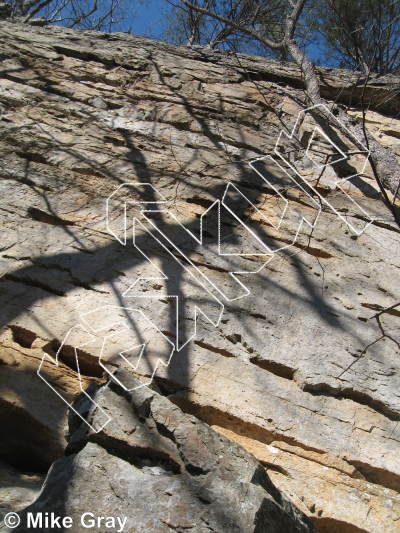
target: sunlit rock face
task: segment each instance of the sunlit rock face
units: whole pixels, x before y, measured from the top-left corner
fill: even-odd
[[[18,531],[29,531],[29,515],[42,512],[50,515],[71,517],[76,533],[86,532],[88,523],[97,523],[100,517],[103,527],[108,517],[125,522],[124,530],[160,533],[170,530],[253,532],[259,531],[315,533],[310,520],[275,488],[261,464],[247,451],[194,417],[184,413],[168,399],[145,387],[121,396],[120,385],[111,384],[96,391],[93,396],[99,408],[87,409],[86,420],[93,427],[101,423],[101,409],[106,409],[113,419],[101,432],[92,432],[86,423],[72,417],[71,436],[66,456],[55,461],[50,469],[42,492],[36,501],[21,514],[21,525]],[[140,386],[141,381],[124,371],[119,371],[116,376],[131,387]],[[111,521],[107,526],[116,529]]]
[[[117,367],[124,366],[144,383],[150,383],[175,404],[245,448],[261,462],[275,486],[324,533],[393,532],[398,531],[400,475],[399,448],[400,429],[399,326],[399,230],[390,211],[383,204],[370,167],[351,141],[338,133],[334,120],[328,133],[305,108],[301,78],[295,67],[262,59],[166,45],[123,34],[110,35],[57,28],[39,28],[1,22],[0,27],[1,74],[0,201],[2,232],[1,278],[0,419],[9,429],[0,442],[0,456],[15,469],[40,475],[65,452],[67,407],[85,387],[104,384]],[[368,95],[367,127],[384,144],[400,155],[399,99],[394,78],[354,88],[356,78],[342,71],[321,69],[322,93],[329,101],[338,100],[357,118],[363,116],[357,105]],[[83,465],[111,452],[103,437],[78,454]],[[79,483],[91,484],[84,471]]]

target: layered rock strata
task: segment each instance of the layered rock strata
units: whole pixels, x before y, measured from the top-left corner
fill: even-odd
[[[86,531],[88,520],[98,516],[119,518],[124,522],[124,531],[181,532],[188,530],[201,533],[210,531],[314,533],[314,529],[307,518],[300,512],[274,487],[261,464],[241,447],[215,432],[205,424],[182,412],[167,399],[146,388],[124,394],[118,385],[110,384],[97,391],[94,397],[99,406],[114,418],[102,431],[94,433],[79,419],[72,418],[70,440],[66,456],[59,459],[52,465],[39,498],[21,514],[21,525],[16,531],[29,531],[28,513],[45,513],[70,517],[77,533]],[[97,425],[96,419],[102,413],[94,407],[85,415],[92,426]],[[132,387],[141,383],[128,375],[118,375]],[[83,399],[79,409],[87,412]],[[53,531],[51,527],[42,527],[40,531]]]
[[[396,532],[399,524],[400,465],[399,460],[400,416],[398,272],[400,232],[390,212],[383,206],[370,169],[357,160],[353,163],[361,176],[349,183],[348,194],[365,210],[361,212],[328,179],[315,186],[336,212],[324,205],[313,230],[305,226],[293,245],[293,225],[275,227],[265,219],[276,217],[277,193],[250,168],[249,161],[272,152],[281,129],[290,132],[304,103],[301,80],[295,67],[255,58],[170,46],[123,34],[105,34],[56,28],[35,28],[2,22],[0,28],[1,73],[0,204],[3,233],[1,262],[2,324],[0,359],[0,418],[10,428],[0,444],[2,458],[25,471],[27,466],[15,457],[29,457],[32,471],[43,472],[64,451],[66,406],[35,373],[44,356],[43,374],[69,402],[86,385],[105,382],[105,370],[98,365],[99,348],[87,346],[79,351],[81,382],[77,376],[73,344],[60,345],[70,328],[81,323],[82,314],[98,308],[135,306],[158,321],[165,343],[175,335],[170,294],[178,294],[189,308],[196,301],[215,312],[210,295],[206,299],[171,258],[170,252],[142,239],[142,250],[154,260],[169,281],[140,282],[128,293],[137,278],[153,268],[132,245],[123,246],[106,230],[105,201],[124,182],[151,184],[155,189],[153,200],[166,199],[170,211],[190,230],[198,231],[199,219],[215,200],[221,200],[228,182],[245,191],[258,210],[243,213],[274,246],[292,245],[276,254],[257,275],[245,278],[251,296],[227,303],[218,326],[200,319],[194,339],[155,374],[157,385],[172,401],[244,447],[263,463],[272,480],[313,522],[319,532]],[[366,124],[382,143],[399,154],[400,122],[396,116],[398,101],[392,79],[368,84],[369,103]],[[216,227],[209,223],[210,246],[197,246],[164,214],[159,225],[188,254],[193,265],[227,293],[232,289],[229,260],[214,254]],[[340,72],[320,70],[324,95],[354,106],[360,103],[361,90],[355,79]],[[316,206],[307,195],[278,172],[275,178],[293,210],[314,217]],[[231,251],[246,243],[247,232],[227,218],[223,223],[224,238]],[[255,271],[265,263],[265,257],[251,256],[238,265]],[[155,352],[147,367],[139,368],[137,374],[147,381],[159,355]],[[347,225],[365,224],[370,214],[375,220],[359,237]],[[123,204],[117,205],[114,219],[119,230]],[[329,143],[319,138],[320,153],[328,153]],[[108,324],[114,314],[95,318]],[[183,336],[191,332],[190,315]],[[349,111],[360,118],[360,110],[353,106]]]

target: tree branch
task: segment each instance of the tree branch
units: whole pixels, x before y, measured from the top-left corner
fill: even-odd
[[[307,0],[298,0],[294,5],[292,3],[293,9],[286,19],[285,28],[285,40],[287,41],[293,38],[294,34],[297,24],[302,12]]]
[[[234,29],[240,32],[250,36],[257,40],[263,44],[267,47],[273,49],[280,49],[284,47],[284,41],[276,42],[266,38],[261,35],[257,32],[232,20],[231,20],[208,9],[197,6],[186,0],[181,1],[189,8],[197,11],[203,14],[211,17],[224,23],[228,25]]]

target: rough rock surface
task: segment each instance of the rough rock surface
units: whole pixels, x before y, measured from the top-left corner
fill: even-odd
[[[261,464],[240,446],[212,430],[205,424],[186,414],[167,399],[145,387],[124,395],[119,385],[103,386],[95,395],[96,402],[114,418],[103,431],[96,433],[89,431],[84,423],[73,421],[70,441],[66,456],[58,460],[52,465],[39,498],[21,514],[21,526],[16,531],[30,531],[26,525],[26,513],[45,512],[72,517],[76,533],[86,531],[80,524],[81,514],[90,512],[104,516],[127,517],[125,531],[164,533],[170,531],[217,532],[313,532],[314,528],[306,517],[300,512],[273,486]],[[95,407],[86,416],[94,427],[99,412]],[[125,374],[124,379],[132,386],[139,383],[137,379]],[[44,527],[41,531],[52,531]]]
[[[0,152],[1,219],[4,230],[1,246],[2,333],[0,356],[0,419],[13,428],[0,443],[2,457],[11,462],[16,441],[25,445],[38,471],[43,471],[64,449],[65,406],[35,373],[44,354],[43,373],[70,402],[80,389],[72,343],[61,349],[59,366],[52,360],[68,330],[81,321],[81,313],[105,306],[134,305],[157,318],[164,336],[153,340],[165,345],[174,332],[170,294],[179,294],[188,306],[194,301],[214,307],[178,268],[170,269],[171,256],[150,242],[143,247],[168,276],[168,282],[138,283],[128,299],[125,293],[139,276],[152,270],[135,248],[119,244],[106,230],[104,201],[123,182],[152,183],[169,203],[171,211],[192,231],[198,231],[199,218],[224,192],[228,180],[245,190],[258,208],[250,217],[273,243],[292,243],[293,225],[274,229],[261,218],[275,212],[277,193],[261,184],[247,162],[272,151],[282,127],[291,132],[303,99],[298,71],[289,65],[161,44],[126,35],[79,32],[58,28],[34,28],[0,22],[1,81],[0,86],[1,121]],[[389,212],[383,207],[369,168],[364,169],[356,156],[354,166],[362,175],[349,184],[349,193],[366,211],[358,212],[341,191],[330,186],[330,178],[318,184],[319,191],[343,217],[324,207],[313,230],[303,231],[293,247],[278,254],[256,275],[245,280],[252,296],[228,303],[218,327],[200,319],[195,339],[157,371],[157,384],[170,399],[247,448],[263,463],[277,487],[286,493],[322,532],[398,532],[400,475],[399,448],[400,433],[399,316],[399,231]],[[366,123],[381,142],[399,154],[400,122],[396,116],[399,104],[393,78],[385,83],[373,82],[368,87],[369,106]],[[220,287],[233,290],[228,259],[210,257],[216,240],[211,226],[211,246],[196,246],[165,216],[160,225],[185,249],[196,266]],[[359,103],[362,92],[346,74],[321,69],[324,95],[352,105]],[[98,348],[88,346],[79,353],[82,384],[104,380]],[[284,189],[292,207],[312,216],[315,206],[307,195],[286,183]],[[229,246],[244,245],[247,237],[225,220],[226,240]],[[359,238],[344,223],[364,224],[368,212],[376,219]],[[137,374],[148,378],[159,354],[155,352]],[[251,257],[246,264],[261,267],[265,259]],[[104,313],[97,320],[110,324],[112,317]],[[123,207],[118,207],[115,221],[118,228]],[[327,150],[326,142],[320,140],[321,153]],[[360,117],[356,106],[350,112]]]
[[[0,464],[0,523],[6,513],[20,511],[35,501],[39,494],[44,480],[44,476],[39,474],[32,474],[28,472],[23,473],[19,470],[13,468],[2,462]]]

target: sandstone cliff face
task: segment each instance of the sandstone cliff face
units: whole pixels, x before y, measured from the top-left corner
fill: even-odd
[[[107,374],[98,363],[99,343],[79,348],[80,380],[77,372],[74,349],[87,340],[82,329],[59,349],[69,329],[82,322],[82,315],[102,308],[89,319],[105,331],[115,325],[115,307],[134,307],[155,320],[162,335],[145,326],[145,343],[155,343],[135,373],[147,382],[159,358],[164,357],[175,331],[173,295],[179,297],[185,310],[182,339],[189,339],[193,328],[192,307],[196,304],[214,318],[220,310],[216,293],[203,291],[199,272],[227,295],[221,321],[199,320],[194,338],[165,366],[159,364],[154,384],[177,405],[252,453],[265,467],[274,484],[323,532],[398,532],[400,517],[400,440],[399,315],[398,301],[399,229],[382,205],[369,168],[356,153],[351,165],[361,175],[347,182],[346,192],[333,187],[334,175],[330,170],[320,181],[305,163],[302,169],[321,196],[317,203],[305,188],[296,187],[282,168],[274,167],[275,188],[266,185],[248,163],[273,151],[280,131],[291,132],[304,100],[297,71],[292,67],[262,60],[169,46],[121,34],[112,35],[0,23],[1,78],[0,91],[1,114],[0,159],[2,240],[1,279],[2,294],[0,368],[0,420],[9,429],[0,442],[1,457],[16,468],[43,473],[64,451],[67,407],[36,374],[43,357],[42,374],[70,403],[87,384],[104,382]],[[178,255],[140,232],[141,253],[129,241],[124,247],[106,228],[105,200],[123,183],[138,182],[150,197],[131,196],[138,201],[167,201],[170,215],[154,213],[152,220],[187,254],[198,279],[173,258]],[[228,181],[236,186],[225,198],[272,248],[280,249],[262,269],[267,257],[255,254],[248,231],[225,213],[220,221],[227,253],[249,251],[246,257],[218,255],[214,211],[204,218],[207,241],[199,245],[178,226],[175,216],[197,235],[200,217],[224,195]],[[395,116],[400,98],[390,91],[399,80],[389,79],[386,85],[368,84],[367,91],[370,107],[365,123],[377,137],[400,155],[400,121]],[[324,95],[354,106],[362,100],[362,92],[346,74],[321,70]],[[124,198],[116,198],[110,217],[113,232],[123,237]],[[234,300],[239,286],[228,272],[242,270],[261,271],[244,279],[250,295]],[[273,226],[285,204],[275,189],[283,191],[293,217]],[[320,204],[323,208],[314,227],[305,223],[295,240],[298,214],[313,222]],[[314,153],[329,155],[329,144],[322,135],[313,146]],[[242,208],[240,190],[258,209]],[[348,226],[363,229],[372,215],[374,220],[359,237]],[[306,119],[302,126],[309,139],[313,128]],[[270,176],[272,171],[264,160],[259,171]],[[135,279],[153,276],[158,271],[153,283]],[[110,352],[120,349],[117,340],[110,345]]]
[[[89,430],[87,425],[73,417],[70,425],[71,437],[66,456],[56,461],[51,467],[42,492],[37,500],[26,512],[45,512],[70,516],[74,521],[74,531],[81,533],[88,529],[80,524],[80,518],[88,509],[96,510],[100,503],[102,516],[127,517],[125,531],[151,531],[155,533],[192,531],[202,533],[217,531],[243,532],[248,531],[260,532],[267,531],[297,533],[314,533],[314,529],[308,519],[300,512],[273,486],[261,464],[241,447],[211,429],[191,416],[183,413],[167,399],[146,388],[135,390],[130,394],[122,394],[119,385],[111,383],[96,392],[94,397],[100,408],[106,409],[113,419],[100,433]],[[102,410],[90,408],[86,418],[92,426],[97,425]],[[125,372],[116,375],[132,387],[140,385],[140,381]],[[24,511],[19,531],[27,531]]]

